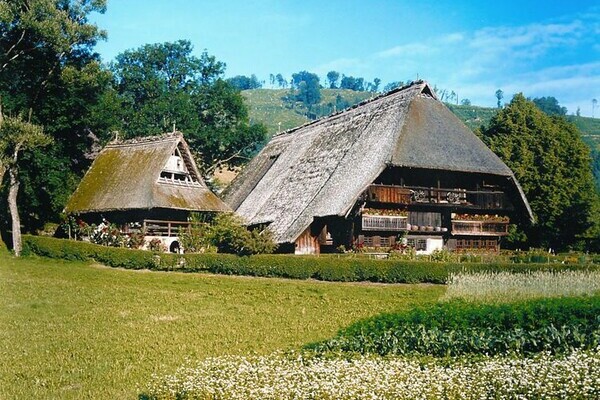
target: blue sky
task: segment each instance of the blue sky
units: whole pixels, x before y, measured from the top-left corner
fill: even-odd
[[[503,89],[506,102],[518,91],[530,97],[553,96],[573,114],[579,106],[583,115],[592,116],[592,98],[600,99],[600,1],[570,0],[521,1],[505,0],[492,2],[457,0],[419,1],[312,1],[259,1],[109,0],[106,14],[93,16],[91,20],[108,32],[108,40],[98,44],[96,49],[107,63],[121,52],[144,44],[189,39],[199,55],[204,49],[227,64],[226,76],[255,74],[268,83],[270,74],[282,73],[288,80],[292,73],[305,70],[320,74],[323,84],[326,73],[331,70],[371,80],[377,77],[386,82],[422,78],[441,88],[455,91],[460,99],[467,98],[475,105],[494,106],[496,89]],[[600,107],[593,114],[600,116]]]

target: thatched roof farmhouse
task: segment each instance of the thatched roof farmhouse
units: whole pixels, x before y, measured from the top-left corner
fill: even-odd
[[[222,212],[231,210],[205,184],[198,170],[188,146],[181,133],[176,132],[158,136],[111,142],[99,153],[64,209],[68,214],[77,215],[88,223],[98,223],[105,218],[109,221],[123,225],[134,222],[144,225],[150,236],[165,236],[176,237],[177,231],[187,220],[190,212]]]
[[[251,225],[268,225],[283,249],[300,253],[316,253],[339,246],[389,247],[397,245],[400,236],[407,236],[409,243],[426,252],[443,247],[455,250],[474,248],[497,249],[501,237],[506,234],[509,219],[525,220],[532,217],[530,207],[512,171],[438,99],[427,83],[420,81],[364,102],[337,114],[276,135],[231,184],[225,193],[225,201]]]

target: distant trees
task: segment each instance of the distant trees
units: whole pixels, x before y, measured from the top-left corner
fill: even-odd
[[[490,147],[512,170],[519,181],[529,201],[536,219],[538,223],[525,230],[531,245],[561,249],[575,248],[582,249],[585,244],[595,240],[597,247],[600,235],[599,226],[600,219],[598,194],[595,189],[592,173],[590,153],[576,127],[561,116],[547,116],[521,94],[517,94],[510,103],[496,114],[492,119],[489,126],[482,132],[484,139]]]
[[[340,73],[336,71],[329,71],[327,74],[327,80],[329,84],[329,88],[332,89],[337,89],[338,87],[338,82],[340,75]]]
[[[469,106],[471,105],[471,101],[467,98],[463,98],[465,99],[462,99],[460,103],[461,103],[461,105],[465,106]]]
[[[300,72],[292,74],[292,87],[296,90],[295,97],[296,100],[302,102],[307,107],[309,107],[320,102],[321,98],[319,78],[316,74],[305,71],[300,71]]]
[[[275,79],[277,83],[280,88],[287,88],[288,84],[286,79],[283,77],[281,73],[278,73],[275,77]]]
[[[495,96],[497,100],[497,108],[501,108],[502,104],[501,103],[502,98],[503,100],[504,95],[503,91],[500,89],[499,89],[495,92]]]
[[[393,90],[400,87],[404,86],[406,84],[402,81],[394,81],[389,83],[384,86],[383,91],[386,92]]]
[[[375,78],[372,84],[368,84],[371,86],[367,89],[370,91],[376,92],[378,91],[381,84],[381,79],[377,78]]]
[[[262,88],[262,85],[257,78],[255,74],[252,74],[250,77],[242,75],[238,75],[227,79],[227,82],[239,90],[246,90],[257,89]],[[274,82],[274,78],[272,74],[271,75],[272,79],[271,82]]]
[[[548,115],[566,115],[568,111],[566,107],[561,107],[558,101],[555,97],[550,96],[546,97],[535,98],[531,101],[542,111]]]
[[[365,89],[364,82],[364,78],[357,78],[352,76],[348,76],[342,75],[341,81],[340,84],[340,89],[345,89],[357,91],[364,91]]]

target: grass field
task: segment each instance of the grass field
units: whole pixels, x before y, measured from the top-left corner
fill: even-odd
[[[135,398],[154,373],[161,375],[174,372],[186,358],[198,360],[209,356],[267,354],[274,351],[298,348],[306,343],[331,337],[337,330],[361,318],[388,311],[399,310],[436,301],[444,294],[444,287],[433,285],[399,285],[345,284],[286,280],[118,270],[85,263],[65,262],[36,258],[15,259],[0,250],[0,386],[0,399],[39,398]]]

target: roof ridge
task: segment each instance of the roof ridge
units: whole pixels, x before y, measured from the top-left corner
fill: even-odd
[[[129,139],[123,140],[116,139],[108,143],[104,148],[110,147],[127,146],[136,145],[140,145],[162,141],[166,141],[176,139],[183,139],[183,133],[179,131],[174,131],[172,132],[165,133],[158,135],[138,137]]]
[[[348,112],[354,109],[378,100],[382,98],[390,96],[399,92],[409,89],[414,86],[424,85],[422,86],[425,87],[429,84],[425,81],[420,79],[412,82],[403,86],[399,87],[378,95],[362,101],[349,107],[332,114],[325,116],[323,116],[313,121],[307,122],[299,126],[285,130],[285,131],[274,134],[272,137],[273,138],[294,132],[295,131],[306,127],[340,115]]]

